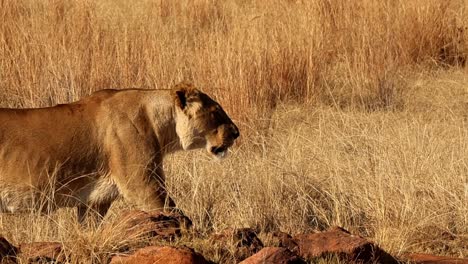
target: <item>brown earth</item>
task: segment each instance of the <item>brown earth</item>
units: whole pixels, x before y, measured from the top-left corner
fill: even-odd
[[[354,235],[339,227],[333,227],[326,231],[301,234],[293,236],[283,232],[275,232],[270,234],[271,242],[276,247],[265,247],[254,229],[246,228],[235,229],[231,228],[212,235],[208,238],[208,242],[221,253],[226,252],[232,252],[236,261],[244,264],[265,263],[280,263],[287,264],[312,262],[319,258],[334,256],[346,263],[370,263],[397,264],[399,260],[387,253],[376,244],[358,235]],[[186,217],[179,213],[172,213],[133,211],[128,211],[116,220],[117,226],[103,226],[103,229],[112,228],[128,237],[150,236],[154,240],[173,241],[186,233],[180,231],[185,230],[190,224],[190,220]],[[111,258],[111,264],[126,263],[148,264],[153,263],[172,263],[189,264],[198,263],[202,264],[211,262],[205,259],[203,255],[186,246],[161,246],[140,244],[140,246],[129,247],[123,252],[116,252]],[[47,262],[64,263],[74,258],[65,254],[61,242],[45,242],[23,243],[17,247],[8,242],[4,237],[0,236],[0,263],[16,263],[16,257],[29,263]],[[420,264],[468,264],[468,259],[464,259],[436,256],[425,254],[405,254],[400,260]]]
[[[218,233],[216,233],[211,236],[210,240],[213,246],[216,247],[221,254],[227,254],[227,251],[234,252],[234,257],[237,261],[241,261],[261,250],[264,246],[261,240],[257,236],[256,231],[250,228],[242,228],[238,229],[234,228],[230,228]]]
[[[360,236],[351,234],[343,228],[337,227],[333,227],[324,232],[303,234],[298,235],[293,238],[293,240],[297,245],[290,249],[305,259],[310,260],[319,257],[325,257],[328,255],[336,255],[341,259],[348,262],[350,261],[368,263],[398,263],[396,259],[391,256],[372,242]]]
[[[67,259],[63,251],[63,247],[62,243],[56,242],[34,242],[32,243],[23,243],[19,245],[19,254],[21,258],[28,260],[28,263],[53,261],[56,262],[65,262]]]
[[[162,247],[158,246],[150,246],[139,249],[132,254],[128,255],[118,255],[113,257],[110,264],[151,264],[155,263],[176,264],[207,264],[209,263],[201,254],[194,252],[194,250],[187,247],[182,247],[178,248],[165,246]]]
[[[285,248],[279,247],[265,247],[257,253],[248,258],[238,264],[262,264],[266,263],[287,264],[303,264],[307,263],[298,256],[289,250]]]
[[[178,212],[167,213],[159,211],[147,212],[139,210],[128,210],[130,211],[125,211],[118,217],[118,221],[114,221],[113,224],[106,225],[103,227],[104,233],[112,233],[116,230],[121,230],[126,238],[131,239],[137,239],[145,236],[150,237],[156,237],[167,240],[170,240],[180,236],[182,231],[188,229],[192,224],[189,218]]]

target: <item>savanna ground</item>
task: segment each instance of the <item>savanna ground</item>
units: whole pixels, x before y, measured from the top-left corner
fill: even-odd
[[[396,255],[409,251],[468,257],[468,71],[465,65],[468,52],[468,18],[466,1],[414,0],[300,1],[194,0],[169,1],[157,0],[127,1],[122,0],[66,1],[0,0],[0,107],[35,107],[70,102],[99,89],[136,87],[149,88],[167,88],[182,80],[189,80],[217,99],[240,127],[242,136],[228,159],[216,163],[201,151],[174,154],[166,159],[168,187],[178,205],[194,221],[195,229],[204,234],[230,227],[255,227],[264,234],[276,230],[295,233],[324,229],[336,224],[373,240],[386,250]],[[78,225],[72,210],[62,210],[49,216],[27,215],[0,215],[0,233],[14,243],[47,240],[62,241],[77,263],[101,262],[111,252],[125,242],[117,233],[104,234],[99,230],[84,230]],[[233,259],[214,252],[206,241],[176,241],[191,246],[213,261],[228,263]],[[112,207],[107,222],[129,205],[121,201]]]

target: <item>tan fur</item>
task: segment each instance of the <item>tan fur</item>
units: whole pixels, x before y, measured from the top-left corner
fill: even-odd
[[[162,165],[164,154],[183,149],[205,148],[215,156],[223,156],[227,148],[231,146],[239,133],[238,129],[219,105],[205,94],[187,84],[180,84],[169,90],[142,90],[136,89],[99,91],[77,102],[47,108],[29,109],[0,109],[0,212],[16,212],[30,209],[48,211],[61,207],[78,207],[79,219],[83,220],[88,207],[95,210],[101,215],[105,214],[110,205],[119,195],[146,210],[160,209],[167,205],[171,207],[175,206],[174,202],[166,195]]]

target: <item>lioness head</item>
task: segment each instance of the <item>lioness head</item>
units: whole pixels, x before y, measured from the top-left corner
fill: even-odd
[[[189,84],[182,83],[175,86],[173,90],[176,112],[176,131],[184,150],[200,148],[205,147],[209,153],[218,158],[222,158],[226,156],[228,148],[233,144],[235,140],[239,135],[239,130],[219,104],[207,95],[195,88]]]

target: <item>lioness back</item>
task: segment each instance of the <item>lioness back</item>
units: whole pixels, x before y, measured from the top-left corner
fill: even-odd
[[[0,109],[0,212],[15,212],[29,209],[47,211],[66,206],[77,206],[81,221],[91,210],[103,216],[114,199],[121,195],[129,201],[135,203],[144,209],[154,209],[175,206],[174,202],[166,195],[162,162],[164,154],[181,149],[206,148],[211,153],[218,156],[228,148],[239,134],[237,128],[216,102],[190,85],[181,84],[170,90],[147,90],[133,89],[100,91],[71,104],[64,104],[46,108],[26,109]],[[206,115],[206,111],[216,111],[222,114]]]

